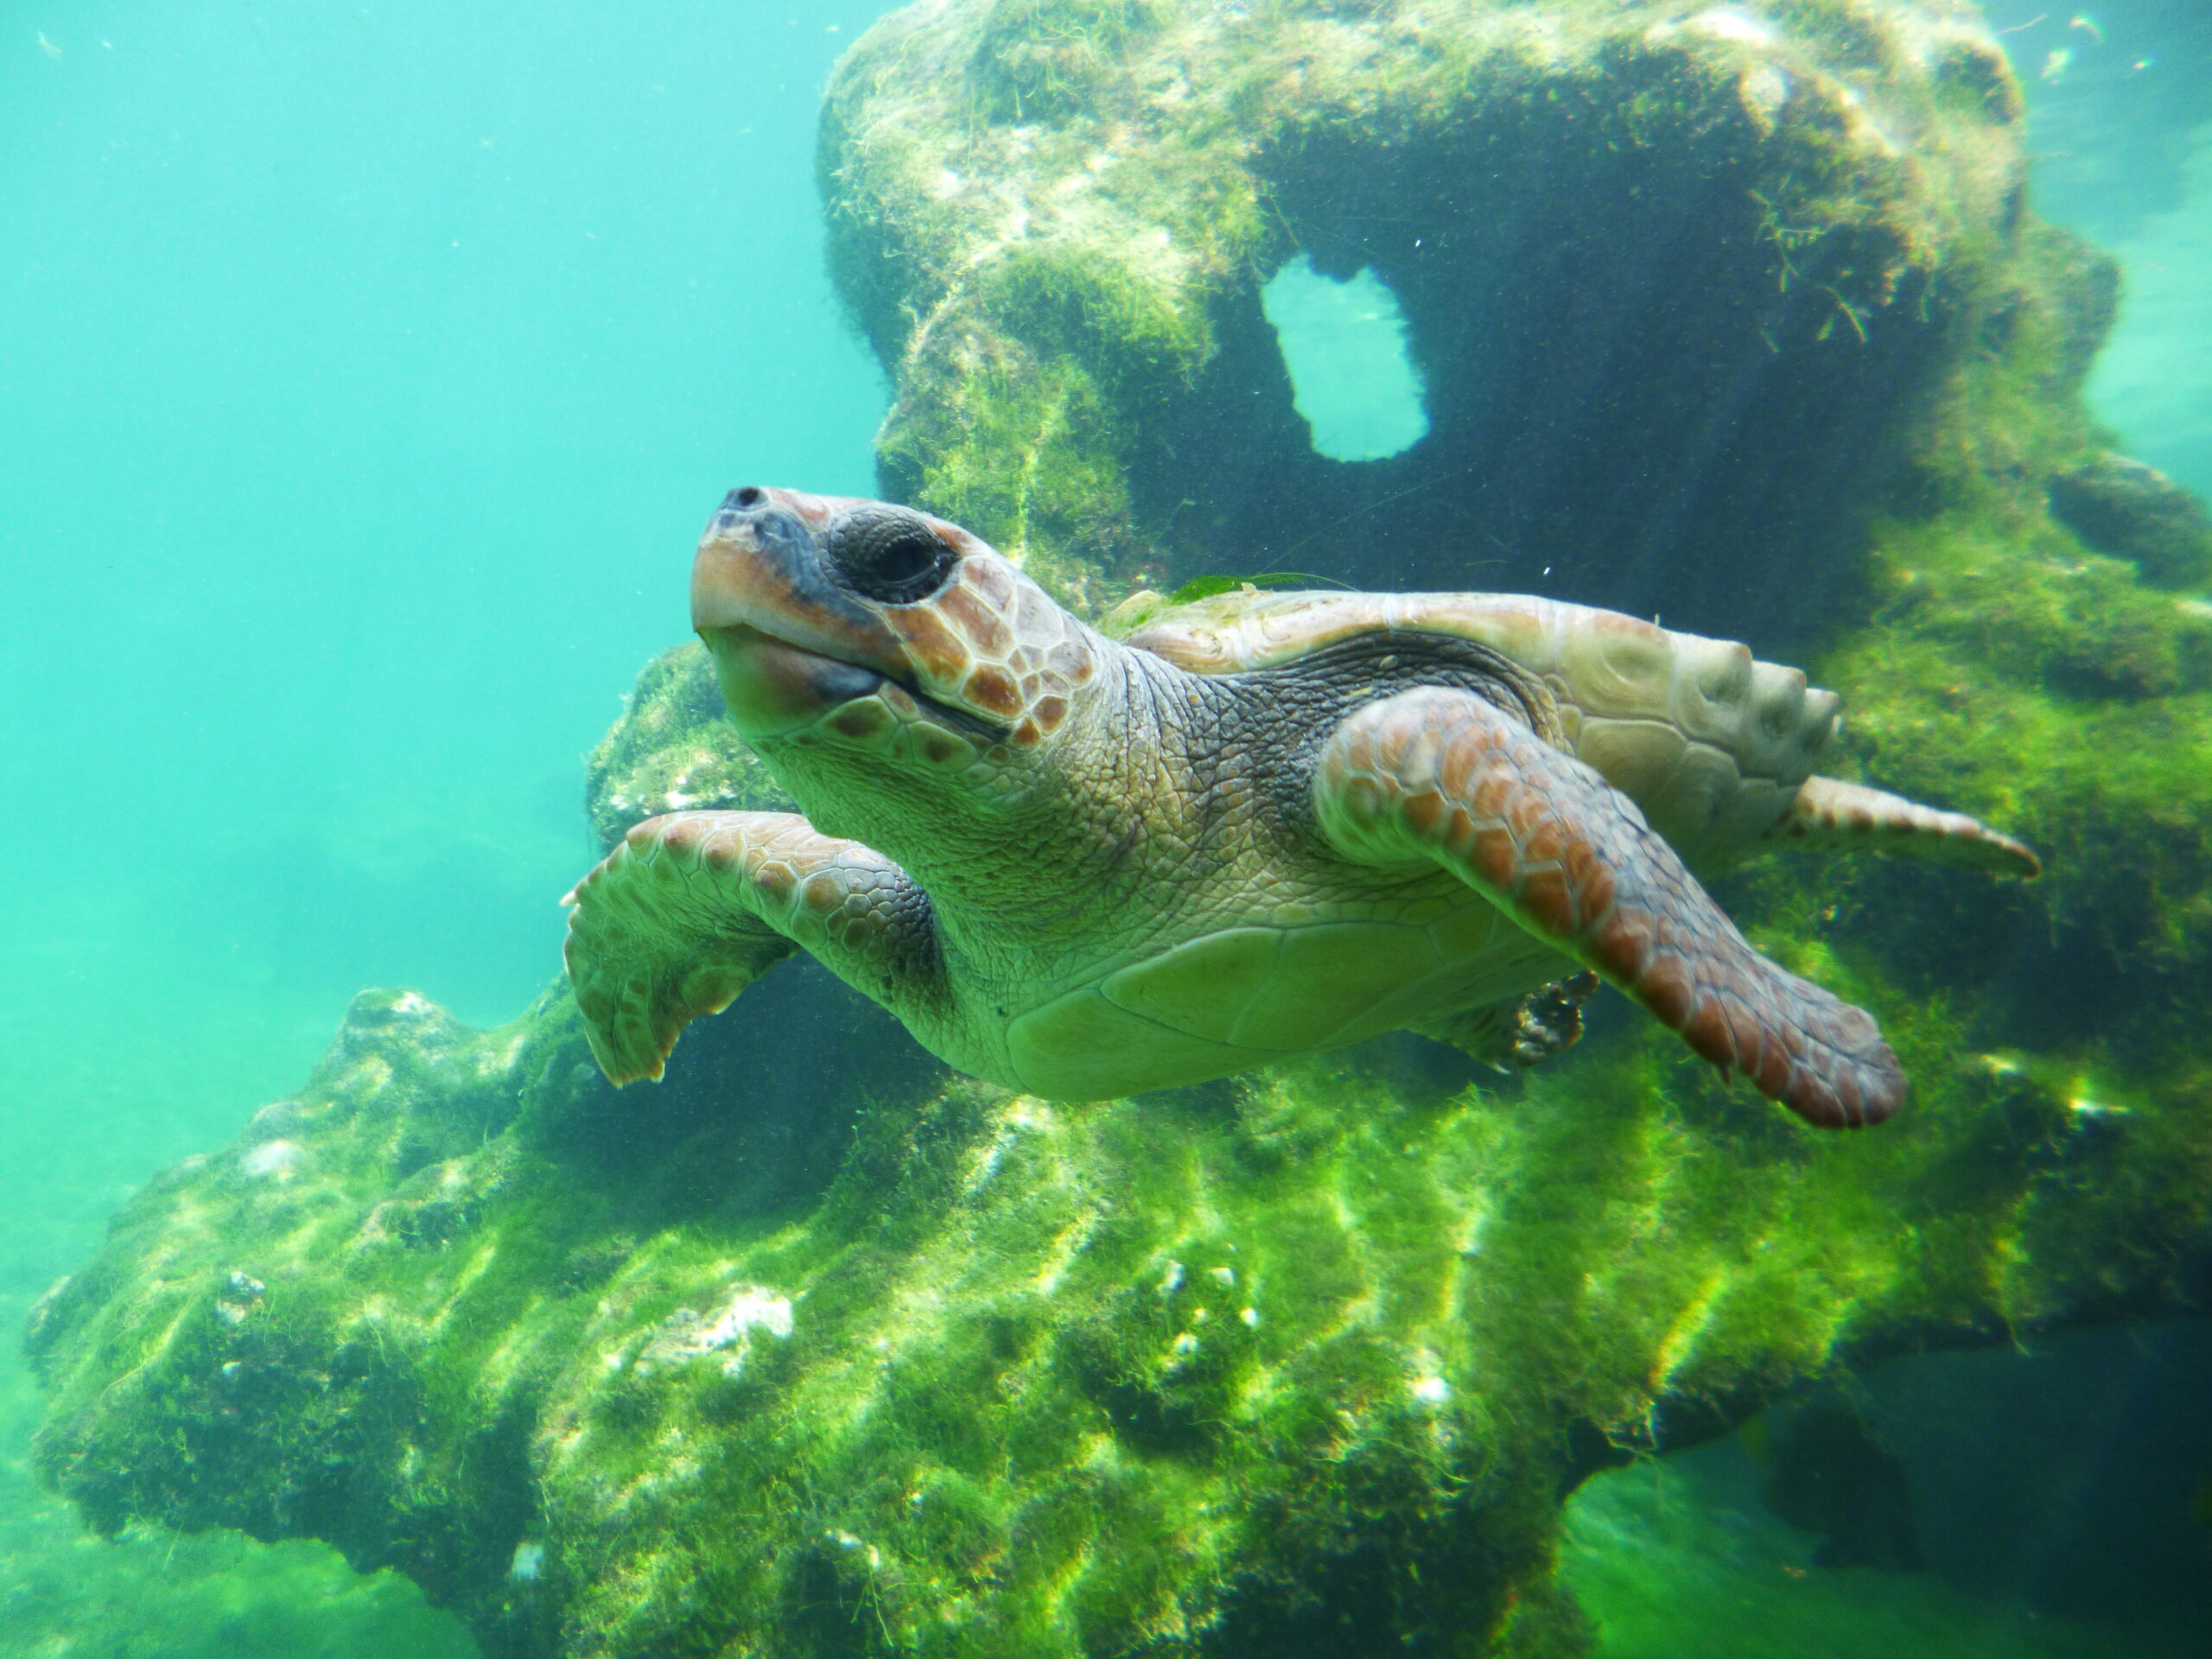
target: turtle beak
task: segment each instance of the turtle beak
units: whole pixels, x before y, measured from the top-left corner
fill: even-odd
[[[748,487],[731,492],[710,522],[696,552],[691,585],[692,623],[714,655],[732,718],[749,735],[768,735],[810,722],[830,708],[870,694],[905,669],[903,647],[875,613],[831,581],[822,549],[823,529],[854,502],[780,490]]]

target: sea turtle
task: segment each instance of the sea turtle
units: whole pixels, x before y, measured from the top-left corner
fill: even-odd
[[[1626,991],[1706,1058],[1822,1127],[1859,1127],[1893,1114],[1907,1084],[1872,1018],[1758,954],[1695,879],[1758,849],[1814,844],[1916,855],[2032,877],[2034,855],[1974,820],[1813,774],[1837,731],[1837,698],[1747,651],[1611,613],[1519,595],[1236,592],[1160,609],[1120,640],[1080,621],[975,535],[915,510],[875,502],[746,487],[727,496],[697,550],[691,605],[738,730],[807,812],[685,811],[643,822],[574,890],[566,958],[593,1052],[614,1083],[658,1076],[683,1026],[728,1005],[759,973],[801,948],[898,1016],[925,1046],[961,1071],[1047,1098],[1095,1099],[1212,1079],[1285,1056],[1410,1027],[1498,1062],[1532,1063],[1574,1039],[1592,972]]]

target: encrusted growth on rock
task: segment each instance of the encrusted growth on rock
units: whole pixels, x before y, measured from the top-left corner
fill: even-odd
[[[1869,501],[1993,304],[2022,219],[2021,98],[1996,41],[1964,7],[1834,0],[1681,12],[1603,0],[1243,6],[1215,0],[937,0],[887,18],[848,55],[830,88],[821,153],[836,276],[894,381],[896,402],[879,451],[886,491],[972,525],[1079,603],[1109,603],[1124,586],[1219,569],[1296,567],[1359,584],[1546,591],[1770,643],[1807,634],[1855,578]],[[1390,460],[1344,464],[1314,454],[1259,298],[1266,279],[1300,253],[1339,279],[1370,266],[1399,296],[1428,396],[1429,436]]]
[[[713,663],[703,647],[695,641],[664,652],[645,665],[621,717],[586,758],[586,806],[592,830],[602,849],[613,848],[636,823],[660,814],[693,809],[791,810],[793,804],[726,719]]]
[[[792,1001],[749,999],[683,1052],[664,1090],[610,1096],[558,995],[501,1033],[464,1033],[412,997],[365,995],[313,1084],[226,1152],[178,1170],[129,1205],[105,1253],[42,1309],[32,1344],[57,1395],[41,1458],[103,1526],[136,1516],[330,1537],[362,1565],[399,1564],[469,1617],[491,1652],[660,1655],[681,1643],[792,1653],[1109,1654],[1184,1645],[1259,1655],[1320,1636],[1343,1654],[1395,1652],[1413,1638],[1472,1655],[1518,1620],[1518,1652],[1575,1623],[1547,1577],[1558,1495],[1586,1472],[1856,1351],[2075,1315],[2117,1294],[2149,1305],[2171,1292],[2171,1252],[2205,1236],[2205,1172],[2173,1157],[2212,1129],[2206,1079],[2099,1117],[2033,1068],[1974,1058],[1949,1020],[1892,1002],[1882,1009],[1923,1089],[1916,1112],[1880,1135],[1808,1142],[1641,1032],[1505,1099],[1482,1090],[1408,1092],[1377,1054],[1298,1067],[1243,1085],[1072,1109],[941,1082],[920,1065],[810,1101],[787,1064],[805,1024]],[[300,1149],[287,1174],[249,1173],[276,1132]]]

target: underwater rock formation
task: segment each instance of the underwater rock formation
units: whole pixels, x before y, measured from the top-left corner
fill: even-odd
[[[2163,587],[2202,587],[2212,582],[2212,517],[2195,497],[2161,472],[2141,462],[2107,452],[2050,480],[2052,514],[2097,550],[2134,562],[2145,580]]]
[[[43,1471],[109,1529],[139,1518],[324,1537],[362,1567],[397,1566],[469,1619],[488,1652],[653,1656],[677,1651],[1568,1655],[1584,1650],[1579,1615],[1551,1572],[1560,1502],[1591,1471],[1731,1421],[1796,1380],[1928,1343],[2013,1339],[2084,1318],[2199,1306],[2212,1294],[2212,1085],[2190,995],[2144,961],[2129,987],[2138,1007],[2071,1045],[2053,1024],[2016,1051],[1981,1046],[2018,1023],[2049,1019],[2000,975],[2011,930],[2064,934],[2042,896],[2140,892],[2147,839],[2079,850],[2003,904],[1918,884],[1923,872],[1770,866],[1745,897],[1776,921],[1758,942],[1873,1007],[1917,1083],[1911,1109],[1883,1130],[1843,1140],[1810,1136],[1733,1092],[1643,1021],[1600,1028],[1581,1052],[1523,1082],[1469,1088],[1450,1052],[1403,1037],[1232,1083],[1087,1107],[1044,1106],[950,1077],[827,973],[796,963],[697,1029],[666,1081],[617,1096],[557,985],[516,1024],[465,1030],[413,994],[367,993],[298,1099],[263,1109],[232,1147],[161,1179],[118,1216],[108,1246],[34,1317],[31,1351],[53,1391]],[[1915,755],[1936,716],[1965,721],[1977,705],[1999,729],[1985,751],[1943,725],[1923,766],[2044,824],[2126,809],[2126,761],[2088,752],[2130,721],[2205,721],[2200,677],[2133,699],[2045,683],[2037,652],[2109,608],[2130,632],[2158,638],[2159,618],[2188,614],[2113,564],[2050,562],[2049,594],[1968,537],[1922,549],[1896,584],[1911,598],[1841,659],[1887,684],[1872,718],[1885,740]],[[689,647],[650,666],[595,764],[601,792],[636,800],[640,779],[735,776],[695,719],[704,655]],[[2182,916],[2180,942],[2201,955],[2206,930]]]
[[[792,810],[796,806],[728,722],[712,661],[696,643],[664,652],[642,671],[624,715],[586,758],[585,808],[592,832],[602,849],[611,849],[634,824],[655,815],[692,809]]]
[[[2001,305],[2024,195],[2023,101],[1999,46],[1971,8],[1940,0],[1664,8],[1612,0],[1231,3],[1228,0],[933,0],[886,18],[843,60],[830,90],[820,154],[835,277],[895,385],[879,454],[883,492],[968,525],[1080,603],[1106,587],[1287,567],[1363,586],[1545,592],[1775,649],[1801,645],[1854,581],[1866,522],[1937,391]],[[1338,280],[1370,269],[1397,296],[1426,395],[1428,435],[1397,457],[1344,463],[1315,454],[1261,300],[1268,279],[1300,255]]]
[[[1882,1006],[1923,1090],[1915,1112],[1883,1132],[1839,1141],[1800,1135],[1637,1030],[1511,1093],[1415,1086],[1388,1046],[1220,1087],[1071,1109],[949,1081],[881,1017],[831,1000],[826,975],[785,969],[683,1047],[663,1088],[609,1092],[560,993],[500,1032],[468,1033],[412,995],[365,994],[309,1087],[130,1202],[101,1256],[39,1309],[30,1343],[54,1395],[41,1463],[103,1528],[135,1516],[330,1539],[358,1563],[406,1569],[500,1653],[1099,1654],[1183,1647],[1255,1655],[1326,1637],[1331,1652],[1573,1652],[1573,1618],[1547,1577],[1558,1502],[1583,1474],[1839,1359],[1940,1336],[2027,1330],[2117,1297],[2144,1306],[2173,1298],[2176,1252],[2203,1245],[2206,1183],[2173,1159],[2212,1115],[2205,1089],[2096,1117],[2023,1071],[1973,1061],[1942,1017]]]
[[[1878,1014],[1916,1083],[1904,1116],[1861,1137],[1815,1137],[1714,1078],[1649,1023],[1596,1014],[1583,1050],[1523,1080],[1477,1086],[1456,1054],[1403,1037],[1205,1088],[1081,1107],[1046,1106],[949,1077],[883,1014],[807,963],[785,965],[687,1039],[658,1088],[607,1089],[560,984],[511,1027],[471,1033],[411,993],[365,993],[308,1086],[132,1198],[99,1255],[39,1306],[28,1340],[52,1394],[40,1466],[103,1529],[136,1519],[329,1539],[359,1565],[400,1567],[502,1655],[1011,1655],[1576,1654],[1586,1635],[1551,1563],[1561,1497],[1594,1468],[1712,1432],[1805,1378],[1920,1345],[2012,1339],[2069,1321],[2203,1307],[2212,1294],[2212,606],[2069,531],[2050,505],[2103,451],[2078,392],[2113,304],[2110,264],[2013,211],[2017,96],[1986,37],[1942,10],[1826,0],[1683,18],[1624,5],[1254,10],[1007,0],[888,18],[840,71],[823,144],[841,279],[899,377],[885,470],[1094,603],[1139,576],[1255,564],[1328,526],[1285,562],[1383,584],[1533,585],[1546,549],[1630,548],[1607,580],[1655,582],[1670,623],[1707,606],[1802,626],[1830,579],[1858,595],[1820,661],[1867,780],[1979,813],[2036,844],[2050,874],[2002,893],[1904,865],[1769,862],[1726,893],[1761,948]],[[1371,262],[1405,301],[1429,384],[1432,437],[1393,462],[1310,460],[1257,307],[1258,281],[1299,245],[1333,269]],[[600,839],[671,805],[776,804],[772,784],[717,718],[710,666],[696,645],[659,658],[588,768]],[[1448,162],[1466,198],[1427,204],[1456,276],[1424,288],[1429,232],[1361,219]],[[1469,289],[1484,225],[1573,256]],[[1487,301],[1504,403],[1484,404],[1475,333],[1437,332],[1467,291]],[[1543,462],[1351,512],[1516,442]],[[1555,443],[1499,425],[1506,404],[1550,410]]]
[[[1764,1456],[1760,1494],[1766,1505],[1783,1520],[1821,1539],[1813,1558],[1815,1566],[1872,1566],[1895,1571],[1925,1571],[1908,1469],[1847,1401],[1816,1399],[1780,1414],[1781,1427],[1769,1429],[1767,1418],[1757,1420]]]

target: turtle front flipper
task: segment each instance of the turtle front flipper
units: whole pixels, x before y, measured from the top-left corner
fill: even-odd
[[[1376,866],[1428,860],[1457,874],[1531,932],[1624,989],[1723,1071],[1739,1070],[1763,1091],[1821,1128],[1861,1127],[1891,1116],[1905,1097],[1906,1080],[1872,1018],[1754,951],[1635,805],[1589,766],[1553,747],[1519,721],[1469,692],[1423,688],[1360,708],[1324,743],[1313,779],[1313,799],[1322,834],[1347,859]]]
[[[722,1010],[762,972],[803,947],[863,993],[887,1003],[936,963],[935,939],[926,897],[895,864],[861,843],[824,836],[796,813],[696,810],[641,822],[563,901],[573,906],[563,955],[590,1046],[605,1074],[618,1086],[644,1077],[658,1079],[680,1033],[692,1020]]]

